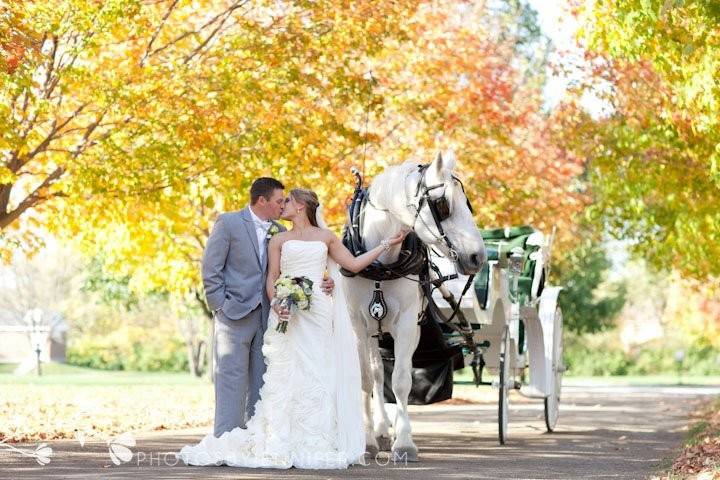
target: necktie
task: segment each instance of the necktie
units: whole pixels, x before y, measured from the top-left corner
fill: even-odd
[[[253,223],[261,230],[262,234],[261,238],[259,240],[259,245],[258,245],[260,256],[260,260],[261,264],[263,263],[265,254],[265,237],[270,226],[272,222],[268,221],[257,221],[257,220]]]

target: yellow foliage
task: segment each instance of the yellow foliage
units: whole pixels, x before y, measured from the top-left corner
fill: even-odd
[[[668,289],[667,304],[663,316],[663,320],[668,329],[672,329],[690,338],[705,341],[720,351],[720,300],[718,300],[720,292],[720,282],[703,282],[696,280],[683,278],[676,272],[670,279],[671,288]]]
[[[565,149],[557,118],[543,114],[539,81],[524,82],[524,66],[517,61],[512,39],[505,41],[496,37],[485,2],[476,2],[461,15],[454,2],[324,0],[294,4],[264,0],[241,3],[218,0],[142,2],[138,0],[97,2],[55,0],[13,4],[13,8],[35,19],[35,28],[50,35],[0,87],[0,103],[12,113],[0,120],[0,133],[5,134],[13,163],[0,164],[26,180],[0,186],[15,193],[5,204],[0,192],[0,227],[4,233],[35,214],[45,229],[70,237],[91,254],[102,255],[111,271],[130,278],[133,290],[165,289],[181,297],[200,287],[199,262],[213,221],[220,212],[242,208],[247,202],[250,183],[258,176],[276,176],[289,185],[315,188],[325,204],[329,222],[337,228],[344,221],[346,201],[353,189],[349,167],[365,161],[369,180],[386,166],[412,158],[428,162],[439,148],[454,147],[481,227],[531,223],[547,231],[554,225],[569,239],[578,212],[585,206],[586,194],[575,187],[574,179],[583,171],[583,160]],[[23,196],[32,204],[14,220],[13,213],[24,207]],[[67,54],[77,38],[75,63]],[[34,188],[50,179],[36,197],[30,195]],[[52,57],[58,62],[50,73],[46,66]],[[25,242],[31,233],[21,229],[18,234]],[[26,110],[13,98],[27,100]]]

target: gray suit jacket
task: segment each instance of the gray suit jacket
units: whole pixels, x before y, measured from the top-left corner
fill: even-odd
[[[242,319],[262,303],[264,326],[266,328],[269,309],[269,301],[267,297],[265,286],[267,267],[267,254],[261,264],[258,242],[254,223],[250,212],[247,207],[239,211],[220,214],[206,245],[202,265],[202,275],[208,304],[213,311],[221,308],[224,316],[231,320]],[[287,230],[281,225],[274,222],[281,231]]]

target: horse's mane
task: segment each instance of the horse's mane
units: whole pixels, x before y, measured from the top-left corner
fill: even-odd
[[[419,163],[416,161],[410,160],[400,164],[387,167],[384,171],[375,177],[371,183],[372,201],[378,205],[382,205],[387,207],[391,205],[398,192],[405,192],[405,180],[413,170],[417,170]]]

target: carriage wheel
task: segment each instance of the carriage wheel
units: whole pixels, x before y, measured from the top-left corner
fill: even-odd
[[[552,361],[552,377],[554,384],[551,394],[544,399],[545,407],[545,421],[548,432],[553,432],[557,423],[559,414],[559,408],[561,392],[562,376],[565,369],[563,361],[563,319],[560,307],[556,307],[554,319]]]
[[[498,413],[498,425],[499,441],[501,445],[505,444],[507,437],[508,413],[508,402],[510,375],[510,340],[509,327],[505,326],[502,334],[500,346],[499,373],[499,390]]]

